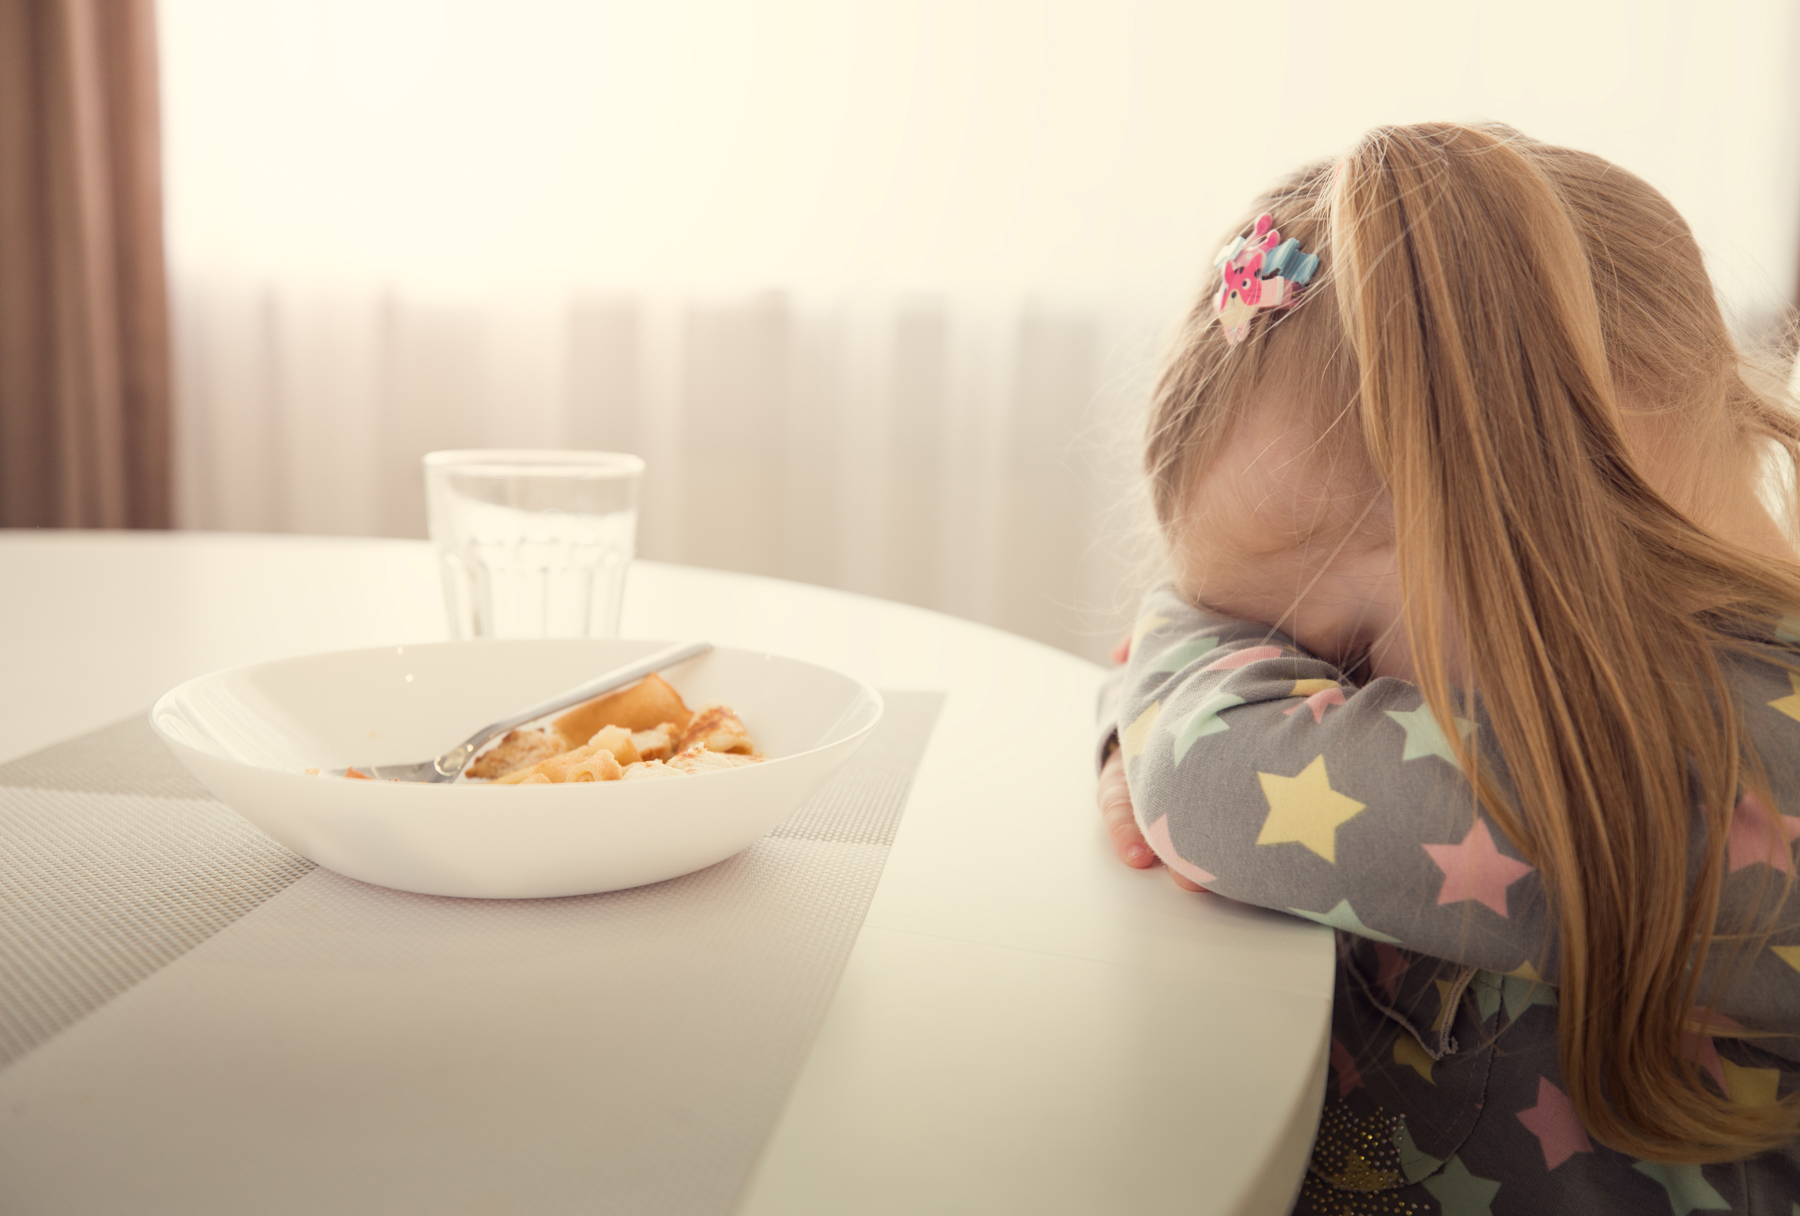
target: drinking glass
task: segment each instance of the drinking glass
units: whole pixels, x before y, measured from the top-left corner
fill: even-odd
[[[455,450],[430,452],[423,459],[430,535],[439,552],[451,633],[456,638],[616,637],[626,574],[634,554],[639,485],[645,464],[638,456],[606,452],[539,450]]]

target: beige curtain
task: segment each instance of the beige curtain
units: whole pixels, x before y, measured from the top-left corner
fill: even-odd
[[[171,518],[169,341],[163,246],[154,0],[0,0],[0,526],[168,527]]]

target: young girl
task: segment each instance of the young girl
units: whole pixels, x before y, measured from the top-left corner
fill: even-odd
[[[1147,600],[1104,724],[1101,802],[1122,860],[1167,866],[1181,884],[1300,915],[1338,929],[1339,963],[1325,1108],[1297,1213],[1800,1213],[1800,899],[1790,898],[1800,826],[1800,616],[1800,563],[1756,491],[1771,451],[1800,458],[1800,426],[1745,377],[1689,229],[1649,185],[1594,156],[1533,142],[1505,128],[1433,124],[1373,131],[1340,161],[1304,171],[1262,199],[1194,312],[1155,398],[1145,459],[1176,579]]]

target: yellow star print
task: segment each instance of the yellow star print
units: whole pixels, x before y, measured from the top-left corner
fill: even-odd
[[[1800,675],[1788,672],[1792,691],[1789,696],[1779,698],[1768,703],[1769,706],[1800,722]]]
[[[1770,949],[1784,962],[1796,971],[1800,973],[1800,946],[1771,946]]]
[[[1411,1067],[1428,1083],[1435,1084],[1432,1077],[1433,1059],[1410,1033],[1402,1031],[1396,1035],[1393,1045],[1393,1058],[1396,1063]]]
[[[1293,778],[1259,772],[1258,777],[1270,809],[1256,842],[1259,846],[1297,841],[1328,862],[1335,865],[1335,830],[1364,809],[1366,805],[1330,788],[1324,756],[1320,754]]]
[[[1542,978],[1531,961],[1526,959],[1520,966],[1504,974],[1516,978],[1539,984],[1544,982]]]
[[[1440,979],[1434,981],[1437,988],[1440,1002],[1440,1008],[1432,1026],[1433,1031],[1441,1031],[1454,1012],[1455,1006],[1451,998],[1452,989],[1456,986],[1453,982]]]
[[[1148,614],[1137,621],[1134,626],[1131,641],[1131,653],[1136,655],[1145,636],[1161,625],[1169,623],[1170,618],[1154,614]]]
[[[1160,700],[1153,703],[1145,710],[1127,727],[1121,733],[1121,749],[1124,759],[1128,762],[1135,758],[1143,752],[1160,715]]]
[[[1295,697],[1309,696],[1339,686],[1337,682],[1331,679],[1315,678],[1296,681],[1289,695]]]
[[[1733,1101],[1749,1106],[1771,1106],[1777,1104],[1780,1070],[1744,1067],[1727,1060],[1720,1059],[1726,1080],[1726,1089]]]

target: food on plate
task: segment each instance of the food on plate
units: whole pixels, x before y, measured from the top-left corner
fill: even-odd
[[[741,721],[729,706],[715,702],[703,705],[695,712],[676,745],[676,750],[684,753],[697,744],[703,744],[710,752],[745,755],[755,755],[756,749]]]
[[[502,785],[529,785],[653,779],[727,769],[761,761],[763,757],[735,710],[721,702],[708,702],[691,711],[677,692],[658,675],[652,674],[635,684],[574,707],[545,727],[518,728],[507,733],[478,756],[463,771],[466,779]],[[345,777],[371,781],[369,775],[350,767]]]
[[[708,750],[704,743],[698,743],[665,763],[660,760],[649,760],[625,767],[620,779],[629,781],[679,776],[701,772],[722,770],[759,762],[763,758],[757,755],[718,753]]]
[[[631,740],[631,734],[620,727],[609,726],[598,732],[587,744],[541,761],[534,765],[509,772],[497,779],[499,784],[524,784],[532,777],[541,776],[551,783],[561,783],[600,780],[617,780],[623,765],[637,763],[639,759]]]
[[[693,716],[679,695],[660,675],[653,674],[633,685],[577,706],[556,719],[552,727],[562,742],[561,751],[584,745],[603,727],[617,725],[633,732],[653,730],[670,723],[678,730],[684,730]]]
[[[651,761],[666,760],[677,751],[676,743],[679,733],[672,723],[664,723],[650,730],[632,732],[631,740],[640,760]]]
[[[465,770],[468,777],[480,779],[493,779],[518,769],[527,767],[568,750],[566,745],[553,731],[534,729],[517,729],[507,733],[491,748],[475,759]]]
[[[653,779],[716,771],[758,762],[763,758],[737,713],[728,705],[711,701],[692,711],[666,681],[654,674],[631,686],[580,705],[556,719],[549,730],[515,730],[469,765],[466,776],[500,785],[527,785]]]
[[[753,755],[716,753],[709,750],[704,743],[697,743],[669,762],[667,767],[681,773],[695,773],[722,770],[759,762],[762,757]]]
[[[666,777],[679,777],[683,775],[682,771],[672,767],[660,760],[649,760],[630,766],[623,771],[621,779],[627,781],[645,780]]]

